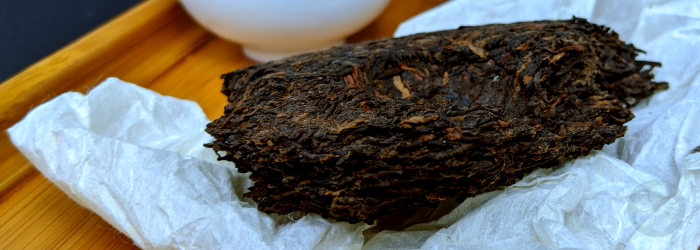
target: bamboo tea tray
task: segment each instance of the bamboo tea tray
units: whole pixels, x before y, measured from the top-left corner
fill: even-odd
[[[34,107],[62,93],[69,91],[85,92],[108,77],[113,76],[149,88],[162,94],[198,102],[210,119],[219,118],[227,99],[219,92],[222,82],[219,75],[254,63],[243,56],[240,46],[216,37],[199,26],[185,13],[176,0],[150,0],[144,2],[21,72],[0,85],[0,154],[0,249],[138,249],[128,237],[120,233],[95,214],[75,203],[44,177],[28,162],[12,144],[5,130],[20,120]],[[393,0],[379,18],[363,30],[349,38],[347,42],[356,42],[364,40],[391,36],[400,22],[445,1],[441,0]]]

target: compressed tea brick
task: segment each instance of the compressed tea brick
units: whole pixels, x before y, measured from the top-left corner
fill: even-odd
[[[547,21],[477,26],[353,44],[248,67],[223,75],[224,83],[222,91],[229,99],[223,116],[209,124],[206,129],[216,140],[208,145],[220,155],[219,159],[234,162],[241,173],[251,172],[250,178],[256,182],[245,195],[258,203],[258,209],[268,213],[286,214],[296,211],[310,212],[341,221],[371,223],[406,207],[433,206],[442,200],[454,199],[458,201],[511,184],[537,168],[548,168],[558,165],[563,157],[578,157],[613,141],[625,133],[624,123],[634,117],[627,108],[668,85],[652,81],[651,68],[660,64],[635,60],[638,50],[618,39],[618,35],[606,28],[575,18],[567,21]]]

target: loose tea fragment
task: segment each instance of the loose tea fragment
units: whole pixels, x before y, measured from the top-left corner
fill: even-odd
[[[667,88],[667,84],[652,81],[651,69],[661,64],[636,60],[638,49],[619,40],[617,34],[604,27],[576,18],[572,20],[530,22],[469,27],[392,39],[385,39],[341,46],[324,51],[296,56],[284,60],[255,65],[223,75],[224,83],[222,91],[228,98],[225,114],[208,125],[206,131],[216,139],[210,146],[220,155],[219,160],[233,161],[241,173],[251,172],[250,178],[256,182],[245,195],[257,202],[259,211],[283,214],[299,211],[314,213],[341,221],[371,223],[405,207],[420,206],[435,206],[439,201],[451,199],[458,201],[511,184],[537,168],[548,168],[558,165],[563,157],[578,157],[613,141],[625,133],[625,123],[634,117],[629,107],[658,90]]]

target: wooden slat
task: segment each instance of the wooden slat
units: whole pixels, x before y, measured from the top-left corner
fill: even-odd
[[[40,249],[49,247],[53,249],[77,249],[79,245],[84,245],[90,243],[90,248],[97,249],[137,249],[130,240],[107,224],[98,216],[86,209],[79,206],[41,175],[37,173],[30,176],[16,189],[3,196],[0,205],[0,249]],[[94,240],[106,236],[119,240],[123,244],[114,244],[110,242],[102,242],[110,244],[102,245],[96,245]]]
[[[24,179],[36,171],[33,167],[19,152],[12,144],[7,134],[0,132],[0,197],[1,197]]]
[[[215,39],[199,50],[191,54],[188,58],[172,68],[151,83],[146,86],[151,89],[165,95],[196,101],[207,114],[208,118],[212,120],[217,118],[223,114],[223,108],[226,104],[226,99],[224,95],[219,93],[223,81],[219,78],[222,73],[231,71],[254,63],[243,56],[240,46],[220,39]],[[181,72],[193,72],[185,75]]]
[[[141,85],[146,85],[168,70],[174,65],[185,58],[190,56],[190,53],[215,37],[196,24],[187,15],[181,15],[170,23],[146,37],[134,46],[117,57],[105,62],[94,70],[77,76],[73,82],[72,90],[81,92],[85,92],[108,77],[117,77],[123,80]]]
[[[162,15],[155,15],[160,17],[160,24],[150,24],[161,27],[141,37],[134,37],[135,42],[129,47],[122,48],[122,52],[108,60],[89,65],[93,70],[76,70],[69,74],[70,68],[59,74],[71,79],[65,79],[63,84],[47,92],[39,102],[43,102],[61,93],[71,90],[85,92],[109,76],[113,76],[135,83],[148,83],[170,68],[174,64],[180,61],[192,51],[215,37],[196,24],[173,2],[175,8],[162,8],[162,11],[175,16],[171,18],[166,18]],[[10,143],[7,135],[3,132],[0,136],[0,154],[8,154],[6,160],[0,163],[0,196],[32,171],[27,162]],[[23,85],[17,86],[17,82],[11,80],[0,85],[0,93],[4,93],[2,87],[12,88],[14,85],[18,90],[27,86]],[[143,6],[157,2],[164,2],[160,0],[152,0],[137,8],[133,11],[141,11]],[[143,35],[142,29],[122,36]],[[73,50],[72,45],[55,54],[62,55],[64,50]],[[112,54],[112,51],[103,51],[99,50],[91,53],[103,53]],[[34,70],[30,68],[26,70],[27,74],[34,74]],[[23,73],[13,78],[27,78]],[[103,38],[94,38],[89,35],[85,39],[90,40]],[[44,60],[52,61],[53,55]],[[94,32],[99,35],[107,32]],[[23,106],[15,111],[19,113]],[[133,15],[125,15],[122,17],[129,17]],[[108,28],[112,25],[108,25],[103,28]],[[36,64],[42,65],[43,61]],[[45,84],[34,82],[39,85]],[[0,101],[5,99],[0,97]]]
[[[53,94],[63,92],[73,79],[77,76],[90,71],[117,56],[144,37],[158,29],[184,13],[175,0],[151,0],[143,3],[103,26],[93,31],[64,48],[44,59],[32,65],[25,70],[9,79],[0,86],[0,93],[4,94],[0,101],[0,129],[4,130],[22,118],[32,106],[38,105]]]
[[[422,12],[445,2],[445,0],[431,0],[409,1],[394,0],[389,3],[386,9],[378,18],[365,28],[347,39],[347,42],[352,43],[358,42],[370,39],[374,39],[391,37],[400,23]]]
[[[85,92],[109,76],[114,76],[152,89],[162,94],[197,101],[211,120],[217,118],[222,114],[226,99],[220,92],[221,82],[219,75],[254,63],[243,56],[240,46],[220,39],[205,31],[189,18],[175,0],[148,0],[50,56],[38,62],[0,85],[0,129],[4,130],[21,119],[31,108],[64,92],[72,90]],[[0,249],[136,249],[132,241],[90,211],[79,206],[32,167],[14,147],[5,133],[0,133]],[[366,28],[347,40],[351,42],[390,36],[400,22],[422,11],[440,3],[445,0],[394,0],[380,17]]]

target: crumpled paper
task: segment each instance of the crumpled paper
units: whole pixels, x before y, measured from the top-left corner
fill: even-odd
[[[200,146],[212,140],[203,130],[208,121],[196,103],[164,96],[114,78],[107,79],[88,94],[66,93],[31,111],[25,119],[8,130],[12,141],[39,170],[73,199],[95,212],[145,249],[514,249],[696,249],[700,243],[700,154],[692,151],[700,142],[700,1],[589,1],[527,0],[512,1],[454,0],[405,22],[396,32],[395,36],[479,24],[547,19],[569,19],[572,15],[610,26],[625,40],[648,52],[639,59],[663,62],[663,67],[654,70],[657,80],[669,81],[671,88],[639,103],[633,110],[636,118],[629,122],[626,136],[588,156],[564,162],[558,169],[538,170],[505,190],[487,193],[467,200],[454,210],[436,221],[415,225],[401,231],[382,231],[363,245],[363,232],[369,225],[340,223],[311,214],[298,219],[258,212],[250,201],[240,197],[251,184],[247,176],[236,172],[232,163],[217,162],[214,152]]]
[[[72,92],[63,94],[31,111],[23,120],[8,130],[13,142],[28,159],[48,178],[78,203],[90,209],[133,240],[141,248],[150,249],[360,249],[363,242],[362,232],[367,225],[333,222],[311,214],[295,221],[283,216],[270,216],[256,210],[254,203],[242,200],[242,194],[252,184],[247,175],[238,173],[232,163],[216,161],[215,152],[201,145],[214,140],[203,130],[209,121],[196,103],[165,96],[115,78],[109,78],[85,95]]]
[[[454,0],[405,22],[397,29],[395,36],[454,28],[461,26],[549,19],[568,19],[574,16],[586,18],[592,22],[612,27],[622,38],[649,53],[639,56],[640,60],[661,61],[664,67],[655,69],[656,79],[670,82],[670,89],[656,94],[632,109],[636,117],[627,124],[628,130],[624,137],[600,151],[565,163],[557,170],[539,170],[498,194],[489,193],[466,202],[438,221],[414,226],[401,232],[382,231],[366,244],[367,248],[433,249],[697,249],[700,244],[700,186],[700,152],[692,153],[700,143],[700,1],[645,0],[641,1],[566,1],[550,0],[530,1],[526,0],[510,1]]]

